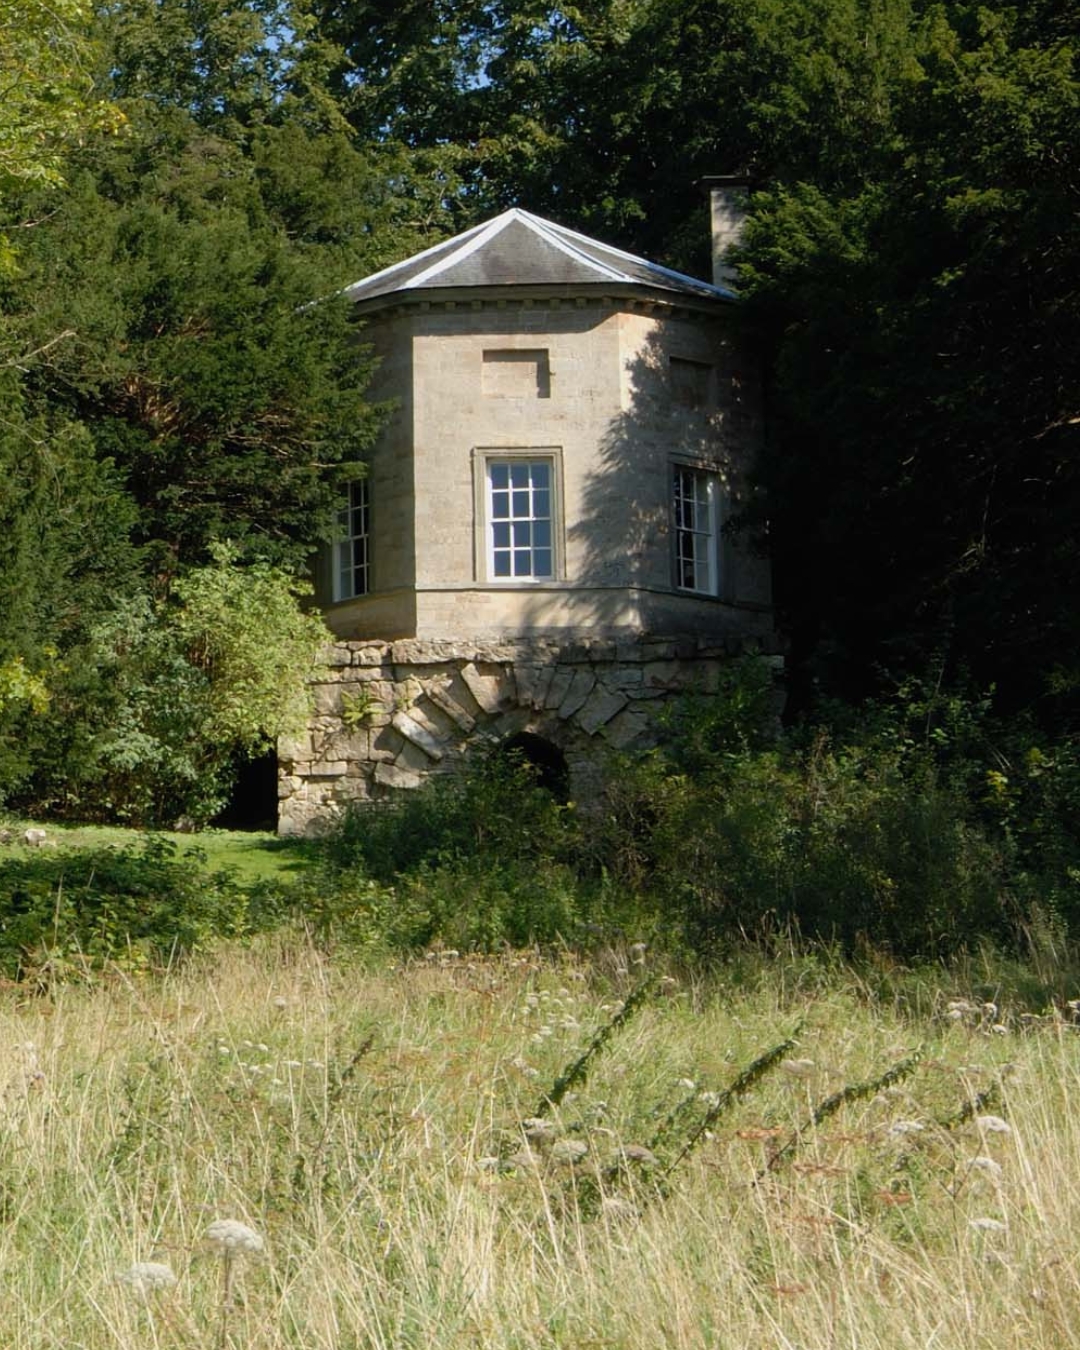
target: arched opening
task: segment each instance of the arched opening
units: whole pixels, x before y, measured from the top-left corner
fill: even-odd
[[[241,762],[237,767],[236,780],[228,803],[211,823],[220,828],[242,831],[275,831],[277,827],[277,805],[278,762],[275,750]]]
[[[508,737],[500,747],[502,753],[507,756],[516,755],[535,770],[537,784],[550,793],[562,805],[570,800],[570,780],[569,767],[562,751],[550,741],[534,733],[522,732]]]

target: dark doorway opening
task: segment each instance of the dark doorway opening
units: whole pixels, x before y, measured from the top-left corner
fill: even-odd
[[[533,733],[523,732],[509,737],[502,743],[501,750],[507,756],[516,755],[533,768],[538,786],[549,792],[561,804],[566,804],[570,799],[570,781],[569,766],[561,750],[551,742]]]
[[[265,754],[241,762],[237,768],[237,777],[228,803],[211,823],[219,828],[243,831],[275,831],[277,827],[277,796],[278,764],[276,752],[270,751]]]

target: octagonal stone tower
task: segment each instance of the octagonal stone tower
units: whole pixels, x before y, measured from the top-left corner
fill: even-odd
[[[283,833],[308,833],[347,803],[375,799],[457,768],[479,742],[512,741],[579,801],[594,793],[603,777],[603,748],[648,745],[657,709],[677,691],[716,689],[721,664],[737,652],[777,653],[767,563],[723,530],[746,493],[746,469],[760,445],[762,421],[757,363],[741,330],[732,290],[681,275],[516,209],[349,287],[348,292],[380,363],[370,394],[393,408],[362,481],[351,485],[339,540],[322,560],[317,593],[337,638],[306,735],[282,742],[279,827]]]

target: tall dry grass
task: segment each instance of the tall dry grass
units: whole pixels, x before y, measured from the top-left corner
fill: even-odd
[[[142,984],[118,975],[91,990],[60,989],[47,999],[8,994],[0,1012],[0,1341],[12,1350],[137,1350],[222,1344],[259,1350],[388,1350],[400,1347],[815,1347],[1041,1350],[1072,1345],[1080,1312],[1080,1274],[1070,1235],[1080,1222],[1080,1043],[1067,1015],[1014,1021],[1006,1009],[947,1006],[968,991],[946,988],[920,1019],[874,1004],[857,982],[838,977],[803,988],[779,971],[741,982],[666,980],[599,1050],[556,1110],[544,1095],[647,973],[649,958],[555,964],[524,956],[485,960],[446,956],[391,971],[329,963],[315,951],[278,941]],[[224,1318],[220,1256],[204,1239],[208,1225],[224,1217],[250,1226],[266,1249],[236,1260]],[[717,1096],[801,1025],[794,1043],[727,1105]],[[131,1267],[150,1260],[172,1268],[175,1287],[142,1288]],[[671,1166],[711,1112],[710,1128]],[[879,1083],[889,1068],[908,1063],[894,1083]]]

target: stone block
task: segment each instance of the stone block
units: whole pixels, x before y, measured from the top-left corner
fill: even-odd
[[[627,662],[632,663],[641,662],[647,659],[648,655],[644,644],[640,638],[619,638],[616,643],[616,660],[620,662]]]
[[[311,734],[306,732],[298,735],[284,735],[278,738],[277,752],[280,761],[310,760],[314,754]]]
[[[349,730],[343,729],[329,738],[321,756],[327,759],[337,759],[352,763],[359,761],[366,761],[369,757],[370,731],[361,727]]]
[[[322,663],[333,669],[347,667],[352,664],[352,652],[348,644],[340,643],[335,643],[323,649],[320,655]]]
[[[533,685],[531,707],[538,711],[544,709],[546,701],[555,673],[556,667],[552,664],[538,667]]]
[[[653,724],[651,719],[640,711],[628,706],[600,728],[600,736],[616,750],[625,750],[637,746],[651,743],[654,738]]]
[[[578,669],[574,673],[569,687],[557,711],[560,719],[566,720],[572,717],[582,708],[595,686],[596,681],[590,669]]]
[[[438,681],[425,685],[425,694],[461,731],[467,734],[475,728],[475,719],[453,696],[448,686]]]
[[[314,710],[317,715],[339,715],[341,710],[341,688],[340,684],[319,683],[314,686]]]
[[[376,646],[363,646],[353,650],[351,664],[355,667],[373,667],[382,666],[388,655],[388,648],[384,645]]]
[[[643,687],[644,681],[644,673],[641,666],[633,665],[618,665],[602,672],[600,676],[601,682],[608,689],[635,693]]]
[[[322,760],[313,762],[308,770],[308,776],[312,778],[333,778],[344,777],[349,766],[344,760]]]
[[[402,747],[403,739],[399,732],[388,722],[385,726],[373,729],[369,740],[369,759],[374,762],[391,762],[395,760]]]
[[[378,786],[398,790],[413,790],[423,785],[423,775],[393,764],[380,763],[375,767],[374,781]]]
[[[683,668],[680,663],[674,660],[650,661],[644,668],[644,679],[645,687],[665,691],[683,687],[685,683]]]
[[[527,707],[534,706],[535,691],[541,668],[533,665],[523,664],[517,664],[514,669],[516,681],[517,698],[519,705]]]
[[[501,672],[482,672],[474,663],[468,662],[461,669],[460,674],[480,708],[489,714],[494,715],[514,701],[512,694],[508,692],[508,682]]]
[[[626,706],[628,701],[625,694],[609,691],[598,685],[587,698],[576,719],[577,725],[591,737]]]
[[[559,667],[553,673],[544,703],[545,708],[551,710],[559,708],[571,686],[575,673],[573,667]]]
[[[417,717],[403,712],[397,712],[392,719],[392,726],[408,741],[419,748],[429,759],[437,761],[442,759],[445,752],[443,746],[432,732],[421,724]]]
[[[411,707],[423,694],[424,690],[421,681],[412,673],[396,680],[393,687],[394,693],[391,702],[392,706],[399,709],[405,709]]]

